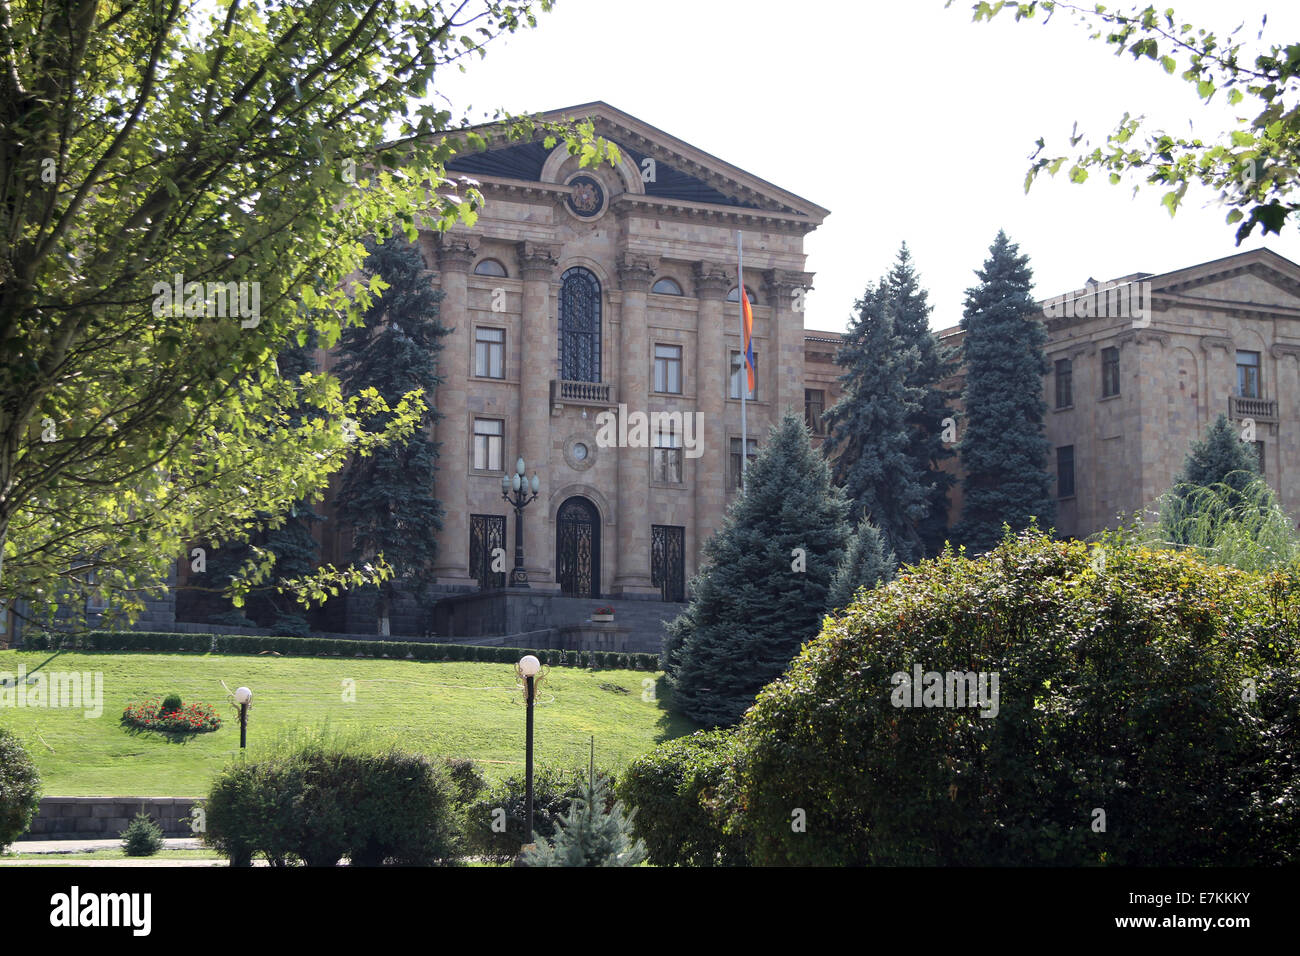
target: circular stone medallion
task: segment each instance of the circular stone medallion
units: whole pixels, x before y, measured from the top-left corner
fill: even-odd
[[[572,178],[569,183],[573,190],[567,200],[569,208],[576,216],[583,218],[593,218],[599,215],[603,209],[605,198],[602,186],[594,177],[587,175],[579,175]]]

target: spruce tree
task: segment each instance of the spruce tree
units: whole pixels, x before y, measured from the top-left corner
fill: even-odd
[[[703,546],[703,567],[693,581],[688,609],[668,626],[664,663],[673,689],[674,705],[693,720],[712,726],[735,723],[753,702],[758,691],[784,671],[803,643],[818,633],[832,576],[843,559],[849,532],[843,493],[833,485],[826,460],[813,449],[803,419],[789,410],[769,432],[755,460],[748,466],[745,488],[730,504],[722,526]]]
[[[908,384],[920,359],[915,349],[906,347],[895,331],[891,289],[883,278],[875,288],[869,288],[856,304],[857,310],[835,358],[844,369],[842,398],[827,412],[828,435],[822,451],[833,461],[834,478],[850,499],[852,519],[868,516],[885,537],[888,546],[904,564],[921,558],[923,548],[917,529],[929,508],[929,493],[911,450],[913,439],[908,419],[921,409],[922,390]]]
[[[892,578],[896,567],[896,558],[884,545],[883,537],[871,522],[865,517],[860,520],[851,538],[843,560],[832,579],[828,595],[827,606],[828,613],[843,609],[851,603],[859,588],[865,587],[870,589]]]
[[[1041,526],[1048,527],[1056,520],[1051,475],[1046,471],[1049,446],[1044,430],[1043,376],[1048,369],[1044,351],[1046,332],[1031,294],[1032,276],[1028,260],[1000,229],[978,276],[980,283],[967,291],[963,320],[965,380],[964,390],[965,422],[959,445],[964,474],[962,518],[953,529],[953,538],[977,554],[990,550],[1001,540],[1004,522],[1014,531],[1025,529],[1035,516]]]
[[[635,866],[645,860],[647,855],[644,843],[636,837],[632,827],[633,814],[626,814],[620,801],[610,804],[606,779],[595,772],[593,759],[583,796],[572,799],[568,813],[557,821],[557,831],[553,841],[543,840],[524,852],[520,862],[529,867],[614,867]]]
[[[929,324],[931,311],[927,291],[921,286],[905,241],[900,248],[896,262],[885,279],[885,290],[895,318],[895,331],[904,349],[915,350],[915,359],[904,384],[919,391],[916,407],[906,418],[910,431],[906,455],[912,459],[914,472],[925,489],[927,508],[915,527],[925,556],[933,556],[941,552],[948,535],[948,493],[957,478],[940,467],[943,461],[956,455],[954,449],[944,439],[944,420],[955,415],[950,403],[956,394],[942,388],[940,383],[956,373],[955,354],[944,354]]]
[[[350,462],[343,479],[337,520],[353,534],[353,561],[382,554],[396,576],[379,585],[377,632],[389,634],[389,614],[398,585],[412,586],[431,571],[436,554],[436,535],[442,526],[443,508],[434,493],[438,443],[430,436],[437,417],[434,406],[440,338],[448,333],[437,318],[440,296],[419,250],[397,233],[380,245],[368,240],[366,270],[389,284],[365,315],[363,325],[346,329],[340,339],[341,360],[335,370],[348,396],[373,387],[390,405],[415,390],[421,391],[427,408],[411,438]],[[384,426],[384,415],[361,423],[367,430]]]
[[[1248,499],[1251,485],[1262,478],[1257,457],[1225,415],[1220,414],[1202,440],[1193,440],[1188,454],[1162,509],[1160,525],[1166,538],[1174,543],[1189,544],[1197,514],[1207,508],[1231,512],[1240,510]],[[1255,491],[1252,495],[1266,499],[1268,495]]]

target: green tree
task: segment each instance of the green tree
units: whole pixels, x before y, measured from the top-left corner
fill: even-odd
[[[282,376],[273,359],[283,346],[317,332],[325,348],[371,304],[372,289],[346,280],[362,262],[361,237],[388,233],[395,220],[408,232],[473,221],[482,197],[447,180],[443,164],[458,150],[484,142],[478,133],[453,134],[452,112],[429,103],[435,71],[482,52],[493,37],[535,24],[535,10],[550,2],[403,0],[272,0],[254,5],[67,3],[17,2],[0,10],[0,510],[0,599],[23,597],[53,605],[62,591],[108,591],[138,611],[140,589],[164,579],[187,541],[245,539],[264,514],[278,515],[324,485],[352,451],[372,449],[381,437],[362,433],[345,441],[344,420],[386,413],[375,398],[344,402],[332,376]],[[585,165],[607,155],[586,124],[579,133],[522,121],[508,124],[511,137],[564,136]],[[318,600],[328,588],[377,577],[324,573],[303,593]],[[392,437],[412,429],[419,403],[397,409]]]
[[[427,576],[433,566],[444,509],[434,494],[438,443],[430,436],[438,416],[430,403],[440,379],[436,372],[442,337],[449,333],[437,319],[440,295],[418,249],[396,234],[382,244],[368,243],[367,270],[387,285],[382,297],[365,312],[364,325],[345,330],[340,343],[341,357],[336,370],[348,395],[374,389],[389,402],[414,392],[426,397],[426,410],[414,434],[369,456],[354,460],[345,471],[338,513],[338,522],[352,533],[354,559],[383,557],[398,578],[409,587]],[[379,585],[378,634],[389,635],[389,615],[396,581],[389,579]],[[382,429],[386,423],[382,417],[362,421],[367,429]]]
[[[1035,516],[1043,526],[1055,521],[1055,503],[1051,493],[1052,479],[1045,469],[1049,448],[1043,423],[1046,407],[1041,380],[1048,367],[1043,350],[1046,340],[1045,326],[1034,315],[1038,308],[1030,293],[1033,279],[1027,256],[1000,229],[982,269],[976,273],[981,283],[967,291],[963,320],[965,380],[963,394],[966,421],[959,447],[964,474],[962,518],[953,529],[953,538],[977,552],[990,551],[1002,538],[1004,522],[1014,531],[1026,528]]]
[[[735,723],[754,700],[757,691],[781,674],[802,645],[819,627],[832,576],[843,559],[848,536],[847,505],[842,492],[832,484],[828,464],[812,447],[803,419],[789,410],[771,430],[747,472],[745,490],[731,503],[721,529],[703,546],[704,565],[693,581],[688,608],[668,626],[664,657],[675,704],[690,718],[710,726]]]
[[[1174,216],[1192,182],[1210,188],[1229,210],[1225,221],[1235,225],[1238,244],[1260,226],[1264,234],[1278,233],[1300,205],[1291,197],[1296,184],[1295,170],[1300,161],[1300,117],[1290,100],[1300,69],[1300,59],[1292,42],[1252,46],[1239,27],[1226,36],[1175,18],[1173,8],[1153,5],[1127,11],[1048,0],[1019,3],[981,1],[973,4],[974,20],[991,19],[1009,6],[1017,21],[1060,10],[1085,26],[1092,36],[1134,57],[1194,85],[1198,97],[1208,105],[1220,91],[1236,112],[1238,125],[1211,141],[1145,128],[1143,117],[1125,112],[1100,145],[1085,133],[1072,132],[1068,141],[1075,156],[1044,156],[1045,142],[1041,137],[1024,184],[1027,192],[1043,170],[1054,176],[1068,164],[1070,182],[1084,183],[1092,170],[1107,174],[1112,185],[1136,178],[1135,193],[1143,182],[1163,190],[1161,201]],[[1262,42],[1264,22],[1257,36]]]
[[[882,279],[875,288],[869,288],[856,304],[857,311],[836,354],[836,362],[844,368],[842,397],[827,413],[828,434],[822,451],[832,459],[835,481],[843,487],[852,505],[852,518],[868,516],[903,563],[920,559],[923,548],[916,526],[927,514],[929,490],[923,482],[922,472],[912,454],[913,434],[908,420],[921,410],[922,389],[910,385],[920,358],[915,348],[906,347],[896,332],[895,292],[888,279]]]
[[[926,510],[915,525],[925,555],[932,556],[942,551],[948,532],[949,490],[956,481],[955,475],[941,469],[941,463],[955,455],[952,444],[944,440],[946,420],[955,415],[950,403],[956,394],[941,387],[941,383],[956,372],[955,356],[941,351],[937,337],[930,330],[929,323],[932,307],[916,273],[907,244],[902,243],[896,262],[884,279],[884,287],[895,318],[894,329],[903,349],[915,351],[915,359],[903,383],[919,393],[916,406],[906,417],[910,432],[906,455],[913,461],[912,469],[926,492]]]
[[[523,852],[521,862],[524,866],[541,867],[613,867],[636,866],[646,859],[646,847],[636,836],[632,824],[632,815],[626,815],[621,802],[610,803],[608,782],[594,770],[594,742],[592,758],[582,796],[572,798],[568,813],[558,821],[554,841],[542,840]]]
[[[886,547],[879,531],[865,516],[859,522],[850,540],[843,560],[832,579],[828,595],[827,606],[828,611],[843,609],[851,603],[858,590],[863,587],[870,589],[892,578],[897,564],[895,557]]]

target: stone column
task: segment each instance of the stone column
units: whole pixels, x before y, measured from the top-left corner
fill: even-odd
[[[437,365],[442,382],[431,402],[442,416],[435,428],[440,445],[435,491],[445,510],[434,571],[438,584],[459,587],[476,586],[468,571],[469,527],[467,496],[469,453],[467,390],[468,359],[472,334],[468,307],[467,274],[476,256],[477,239],[462,235],[444,233],[435,244],[440,282],[444,297],[440,304],[440,320],[451,331],[442,340],[442,348]]]
[[[649,447],[618,448],[618,485],[617,494],[618,560],[613,592],[620,596],[657,594],[650,574],[650,530],[648,513],[650,460],[652,453]],[[618,271],[622,293],[621,311],[619,400],[630,413],[648,413],[650,365],[646,308],[647,294],[655,274],[656,263],[648,259],[624,255],[620,259]]]
[[[724,345],[725,296],[733,282],[720,264],[700,261],[695,267],[695,291],[698,301],[696,351],[696,408],[702,415],[701,456],[693,462],[695,519],[692,558],[694,566],[687,571],[698,571],[702,546],[721,523],[725,507],[725,486],[729,452],[727,445],[725,421],[725,398],[728,380],[727,357]]]
[[[536,471],[541,483],[540,497],[524,509],[524,562],[531,588],[554,590],[553,556],[554,542],[550,527],[547,504],[554,493],[554,470],[550,468],[550,381],[559,376],[556,363],[558,320],[551,307],[551,283],[557,263],[558,247],[526,241],[518,244],[518,257],[523,288],[521,327],[519,409],[516,419],[514,445],[507,445],[504,466],[510,473],[518,456],[524,457],[529,477]],[[507,537],[511,543],[514,539],[514,515],[509,511]]]
[[[804,319],[801,296],[796,301],[795,290],[811,288],[812,274],[772,269],[764,274],[766,291],[771,303],[771,325],[768,349],[772,354],[767,364],[772,373],[767,378],[775,390],[774,421],[779,421],[787,407],[792,408],[802,419],[804,407],[804,360],[805,356]],[[796,302],[800,303],[800,308],[796,310]]]

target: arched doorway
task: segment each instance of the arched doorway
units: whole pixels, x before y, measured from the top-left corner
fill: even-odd
[[[600,593],[600,520],[598,511],[592,502],[580,495],[566,499],[558,510],[556,518],[556,577],[563,595],[578,597],[598,597]]]

